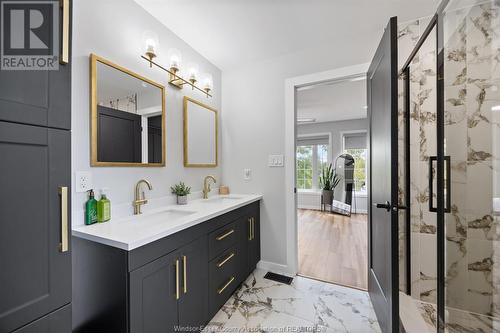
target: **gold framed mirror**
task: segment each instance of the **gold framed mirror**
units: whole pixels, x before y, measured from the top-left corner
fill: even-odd
[[[90,54],[90,114],[91,148],[91,166],[156,167],[166,166],[166,151],[165,90],[164,86],[94,54]]]
[[[184,127],[183,135],[184,139],[184,166],[188,167],[209,168],[218,166],[218,114],[217,110],[191,98],[184,96],[184,103],[183,121]]]

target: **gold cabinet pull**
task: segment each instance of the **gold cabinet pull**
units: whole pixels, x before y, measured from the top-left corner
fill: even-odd
[[[248,218],[249,232],[248,240],[252,240],[252,219],[250,218]]]
[[[176,299],[177,301],[180,297],[179,282],[179,261],[180,260],[176,259],[175,267],[176,267]]]
[[[232,229],[230,230],[225,233],[221,235],[216,238],[217,241],[220,241],[224,239],[230,235],[234,233],[234,229]]]
[[[218,294],[222,294],[227,287],[235,280],[235,277],[234,276],[230,278],[222,288],[218,289]]]
[[[185,295],[187,292],[187,257],[185,256],[183,256],[183,291]]]
[[[60,0],[60,6],[62,10],[62,34],[61,49],[60,64],[67,64],[69,61],[69,41],[70,25],[69,0]]]
[[[217,263],[217,267],[220,268],[225,264],[231,259],[235,256],[235,253],[233,252],[229,254],[226,258],[221,261],[222,262]]]
[[[251,221],[252,219],[252,240],[254,240],[255,234],[255,220],[252,216]]]
[[[61,230],[61,242],[59,246],[60,252],[67,252],[69,247],[68,224],[68,187],[62,185],[59,189],[60,198]]]

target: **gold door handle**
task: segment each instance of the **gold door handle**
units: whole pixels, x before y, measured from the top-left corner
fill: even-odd
[[[221,235],[216,238],[217,241],[220,241],[224,239],[230,235],[234,233],[234,229],[232,229],[230,230],[225,233]]]
[[[68,187],[62,186],[59,189],[60,198],[61,230],[61,242],[59,246],[60,252],[67,252],[69,247],[68,224]]]
[[[175,268],[176,266],[176,299],[177,301],[180,297],[179,282],[179,261],[180,260],[176,259]]]
[[[248,218],[249,232],[248,240],[252,240],[252,219],[250,218]]]
[[[235,280],[235,277],[231,277],[227,283],[226,281],[226,284],[221,288],[217,290],[218,294],[222,294],[227,287]]]
[[[67,64],[69,61],[69,41],[70,25],[69,0],[60,0],[60,6],[62,10],[62,36],[61,47],[60,64]]]
[[[187,257],[185,256],[183,256],[183,291],[185,295],[187,292]]]
[[[225,264],[232,258],[235,256],[235,253],[233,252],[229,254],[226,258],[221,261],[222,262],[217,263],[217,267],[220,268]]]

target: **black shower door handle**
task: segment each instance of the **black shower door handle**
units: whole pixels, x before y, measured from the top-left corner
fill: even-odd
[[[389,201],[384,202],[386,203],[377,203],[373,205],[377,208],[384,209],[387,211],[390,211],[391,209],[391,205]]]
[[[444,178],[445,186],[445,202],[444,213],[451,213],[451,161],[450,156],[444,156],[445,168],[445,180]],[[429,211],[433,212],[437,212],[437,207],[434,207],[434,187],[433,189],[434,177],[433,168],[434,162],[437,162],[437,156],[430,156],[429,159]]]

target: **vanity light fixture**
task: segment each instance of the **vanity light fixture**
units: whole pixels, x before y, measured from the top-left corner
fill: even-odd
[[[203,82],[203,90],[207,93],[209,93],[213,88],[213,79],[211,74],[204,74],[203,77],[204,77]]]
[[[182,56],[179,50],[173,48],[168,51],[167,57],[169,60],[169,68],[165,67],[152,60],[158,55],[155,52],[153,57],[149,52],[147,47],[145,54],[140,57],[147,61],[148,61],[151,67],[154,65],[169,74],[169,84],[181,90],[186,84],[192,87],[193,90],[196,89],[204,93],[207,97],[212,97],[211,92],[213,86],[211,76],[210,76],[210,83],[208,84],[204,81],[204,87],[200,88],[195,84],[199,81],[198,74],[198,66],[193,63],[188,66],[188,79],[183,78],[181,74],[181,66]]]
[[[159,40],[157,35],[153,32],[149,31],[145,31],[143,34],[144,48],[146,57],[149,59],[150,63],[150,67],[152,67],[152,65],[151,61],[157,56],[156,53],[157,48],[159,44]]]

